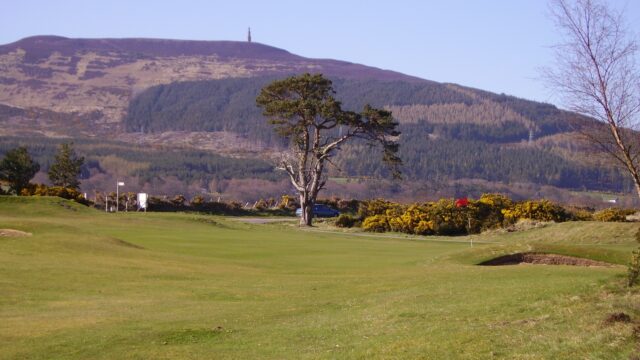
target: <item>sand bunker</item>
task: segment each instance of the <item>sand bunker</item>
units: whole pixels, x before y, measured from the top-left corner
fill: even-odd
[[[525,253],[519,253],[501,256],[478,264],[478,265],[489,266],[515,265],[524,263],[533,264],[558,265],[587,266],[611,267],[613,265],[609,263],[582,258],[561,255],[529,252]]]
[[[17,230],[13,229],[0,229],[0,237],[14,237],[31,236],[32,234],[30,233]]]

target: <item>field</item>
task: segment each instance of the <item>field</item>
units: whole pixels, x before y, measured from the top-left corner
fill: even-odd
[[[326,226],[304,231],[285,221],[267,224],[248,224],[237,219],[190,214],[132,213],[107,214],[56,198],[0,197],[0,229],[15,229],[31,235],[0,237],[0,358],[33,359],[171,359],[182,358],[241,359],[389,359],[393,358],[460,359],[627,359],[636,347],[632,323],[603,323],[610,313],[625,311],[635,321],[640,315],[640,292],[623,289],[625,266],[593,267],[539,265],[477,266],[478,262],[513,251],[547,251],[625,264],[635,244],[633,238],[638,224],[590,223],[564,223],[523,232],[474,236],[472,248],[467,237],[418,237],[341,232]]]

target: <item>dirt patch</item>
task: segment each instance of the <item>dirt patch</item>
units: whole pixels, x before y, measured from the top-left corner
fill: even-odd
[[[484,266],[492,266],[515,265],[524,263],[533,264],[556,265],[589,266],[610,267],[614,265],[608,263],[589,259],[568,256],[552,254],[528,252],[526,253],[519,253],[501,256],[478,264]]]
[[[31,236],[32,234],[30,233],[17,230],[13,229],[0,229],[0,237],[18,237]]]
[[[604,323],[606,325],[611,325],[615,323],[629,323],[631,322],[631,318],[628,314],[621,312],[617,313],[614,313],[610,314],[605,318]]]
[[[138,249],[145,249],[144,247],[125,241],[121,239],[115,238],[108,238],[108,241],[114,244],[121,246],[133,248]]]

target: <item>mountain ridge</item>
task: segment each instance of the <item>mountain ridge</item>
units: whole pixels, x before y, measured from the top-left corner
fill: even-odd
[[[93,114],[88,129],[95,129],[94,133],[83,131],[84,135],[117,131],[126,111],[129,101],[139,93],[152,86],[180,81],[208,80],[225,78],[273,75],[288,75],[304,72],[321,72],[331,76],[346,78],[374,78],[382,80],[398,80],[410,82],[421,82],[430,81],[401,73],[338,60],[306,58],[272,46],[251,42],[154,39],[139,38],[123,39],[76,39],[51,35],[30,37],[0,46],[0,103],[17,108],[46,110],[64,114]],[[66,126],[59,126],[63,133]]]
[[[401,147],[406,153],[409,180],[445,183],[462,179],[508,184],[521,183],[576,189],[625,189],[618,172],[604,162],[587,163],[583,152],[585,148],[567,122],[573,117],[585,124],[593,121],[547,104],[450,83],[441,83],[396,72],[338,60],[306,58],[265,44],[245,42],[135,38],[121,39],[76,39],[57,36],[35,36],[0,46],[0,133],[14,144],[18,139],[38,136],[64,138],[118,139],[130,144],[169,149],[175,148],[209,151],[234,157],[267,159],[282,149],[283,142],[273,134],[255,104],[255,97],[260,88],[273,79],[305,72],[321,73],[333,80],[338,97],[346,108],[357,111],[366,103],[393,110],[401,124]],[[176,174],[179,181],[211,182],[210,166],[195,162],[187,171],[165,168],[154,162],[147,164],[139,157],[125,158],[119,152],[118,159],[137,176],[148,178],[141,169],[157,169]],[[336,161],[345,171],[331,176],[359,178],[386,175],[374,159],[359,159],[357,154],[366,150],[355,144]],[[94,163],[114,160],[96,151]],[[496,167],[496,159],[501,159],[507,168]],[[453,153],[458,159],[446,158]],[[94,169],[106,168],[100,163]],[[606,183],[615,179],[615,186]]]
[[[78,51],[122,51],[126,53],[160,57],[175,56],[204,56],[215,55],[225,58],[261,59],[268,58],[274,60],[281,60],[307,62],[318,62],[327,66],[333,65],[363,67],[379,73],[378,76],[396,79],[419,81],[432,81],[392,70],[379,68],[362,64],[327,58],[311,58],[294,54],[286,50],[269,45],[255,42],[224,40],[193,40],[150,38],[70,38],[54,35],[38,35],[24,38],[9,44],[0,45],[0,55],[5,55],[19,49],[26,50],[26,61],[35,62],[42,60],[56,52],[69,56]]]

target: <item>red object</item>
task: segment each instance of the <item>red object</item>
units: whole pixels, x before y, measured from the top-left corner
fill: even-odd
[[[464,198],[457,199],[455,202],[455,206],[459,208],[462,207],[466,207],[469,205],[469,201],[468,198],[464,197]]]

